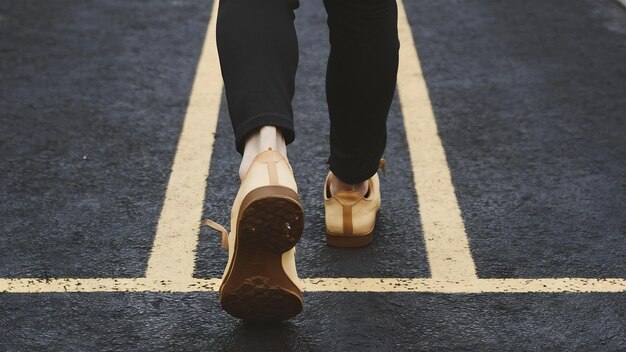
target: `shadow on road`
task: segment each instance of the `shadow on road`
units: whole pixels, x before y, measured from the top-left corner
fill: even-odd
[[[238,351],[251,349],[259,351],[289,351],[293,350],[304,351],[309,351],[314,349],[302,332],[299,326],[294,322],[270,323],[251,323],[236,321],[225,335],[217,337],[215,345],[218,351]]]

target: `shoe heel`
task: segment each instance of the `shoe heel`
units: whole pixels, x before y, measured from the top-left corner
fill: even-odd
[[[243,200],[239,217],[238,232],[239,244],[246,247],[264,248],[275,253],[283,253],[293,248],[300,239],[304,228],[304,219],[303,210],[298,195],[291,188],[280,186],[264,186],[251,191]]]

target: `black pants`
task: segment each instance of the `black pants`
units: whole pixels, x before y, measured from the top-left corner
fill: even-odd
[[[330,118],[330,170],[345,182],[354,184],[366,180],[376,173],[387,140],[386,121],[395,90],[398,62],[397,6],[395,0],[323,0],[327,13],[331,48],[326,70],[326,95]],[[217,44],[229,112],[235,135],[237,151],[242,154],[248,134],[265,125],[279,127],[288,145],[296,136],[294,132],[292,101],[294,95],[296,70],[298,65],[298,45],[294,22],[294,10],[300,6],[297,0],[220,0],[217,22]]]

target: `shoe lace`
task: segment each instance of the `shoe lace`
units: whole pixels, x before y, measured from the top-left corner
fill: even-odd
[[[201,221],[201,226],[206,226],[210,227],[219,232],[220,232],[221,236],[221,243],[222,247],[224,250],[228,250],[228,239],[229,233],[226,229],[226,228],[212,220],[207,218],[206,218]]]

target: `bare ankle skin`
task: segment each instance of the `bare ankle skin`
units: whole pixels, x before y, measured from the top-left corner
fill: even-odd
[[[254,158],[259,154],[271,148],[273,150],[277,151],[287,158],[287,148],[284,138],[281,133],[280,129],[274,126],[264,126],[250,134],[246,141],[243,155],[239,170],[240,179],[243,180]]]

